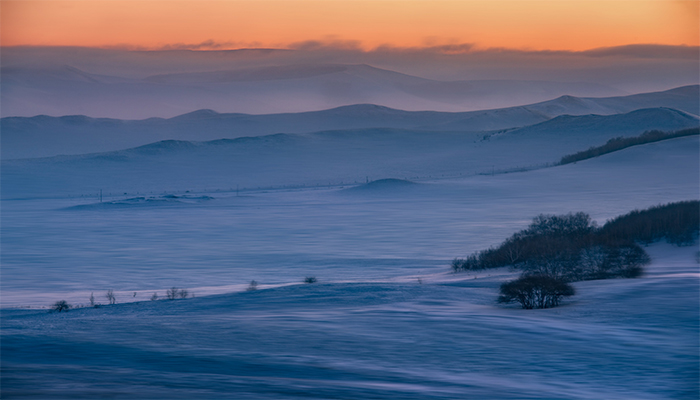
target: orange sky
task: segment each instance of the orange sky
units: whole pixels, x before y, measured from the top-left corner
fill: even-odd
[[[533,1],[525,0],[453,1],[397,1],[326,0],[308,1],[285,0],[273,1],[262,0],[250,1],[85,0],[73,1],[51,0],[37,1],[29,0],[13,1],[1,0],[1,39],[2,46],[28,45],[161,48],[168,45],[201,43],[210,40],[227,48],[254,47],[286,47],[291,44],[310,40],[356,42],[365,50],[382,45],[412,47],[472,42],[481,48],[501,47],[538,50],[584,50],[593,48],[644,43],[697,46],[700,42],[698,1],[563,0]]]

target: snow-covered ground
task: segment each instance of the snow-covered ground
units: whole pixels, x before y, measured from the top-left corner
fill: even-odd
[[[526,226],[535,214],[585,211],[600,223],[620,214],[666,202],[693,199],[698,197],[698,137],[688,137],[640,146],[576,164],[524,172],[422,181],[413,185],[371,185],[362,191],[347,186],[231,192],[111,196],[100,202],[94,197],[5,200],[2,209],[3,306],[44,305],[60,297],[75,303],[85,303],[91,292],[117,291],[120,300],[142,300],[173,286],[190,288],[195,294],[216,293],[243,288],[253,278],[264,285],[298,282],[310,274],[322,281],[355,281],[392,279],[406,275],[431,274],[446,270],[449,260],[500,243],[505,237]]]
[[[495,304],[499,283],[517,274],[503,269],[474,274],[450,274],[449,260],[499,243],[539,213],[587,212],[599,223],[630,210],[673,201],[698,199],[700,189],[698,137],[679,138],[631,148],[575,164],[514,173],[498,173],[498,169],[533,160],[546,153],[553,162],[572,147],[606,139],[605,135],[557,142],[555,135],[515,133],[456,147],[443,136],[433,136],[445,145],[424,158],[395,155],[422,145],[415,137],[400,149],[381,147],[390,157],[374,166],[378,171],[391,162],[427,168],[415,185],[392,181],[359,187],[350,184],[236,191],[222,191],[133,194],[141,179],[149,179],[147,156],[177,158],[177,154],[161,148],[152,153],[127,153],[101,164],[95,158],[17,162],[3,169],[2,235],[2,392],[9,398],[218,398],[222,397],[278,399],[311,398],[677,399],[698,397],[698,321],[700,288],[696,246],[678,248],[661,242],[647,248],[653,260],[642,279],[577,282],[577,294],[557,309],[527,311]],[[99,165],[120,165],[131,172],[127,195],[79,197],[92,186]],[[118,304],[51,314],[41,309],[62,298],[75,305],[86,304],[91,293],[104,305],[109,288],[115,291]],[[436,177],[438,171],[460,171],[453,163],[460,151],[487,172],[492,164],[494,174]],[[176,301],[148,301],[155,291],[163,299],[167,287],[187,288],[196,298]],[[71,170],[78,176],[61,178],[72,185],[62,193],[52,191],[52,175],[41,170],[40,165],[55,167],[57,177]],[[248,171],[266,179],[298,167],[290,162]],[[314,135],[303,137],[310,155],[333,137]],[[163,180],[175,183],[181,170],[172,162],[163,164]],[[371,160],[339,160],[342,171]],[[216,175],[240,177],[242,172],[233,168]],[[318,284],[300,284],[305,276],[316,276]],[[206,152],[187,160],[206,164]],[[105,181],[116,182],[114,171],[104,170]],[[251,279],[263,290],[244,291]],[[385,168],[383,178],[405,178]],[[334,145],[359,143],[356,135]],[[319,164],[339,153],[317,155]],[[448,154],[444,168],[434,161]],[[212,162],[225,158],[223,150]]]
[[[117,399],[195,399],[233,397],[242,399],[375,398],[408,399],[690,399],[698,396],[698,267],[694,260],[695,248],[656,244],[647,249],[655,260],[640,279],[577,282],[577,295],[557,309],[527,311],[493,304],[498,285],[509,274],[503,270],[450,282],[402,282],[322,283],[290,286],[173,301],[142,302],[80,309],[60,314],[34,310],[3,309],[3,393],[7,398],[72,399],[112,398]]]

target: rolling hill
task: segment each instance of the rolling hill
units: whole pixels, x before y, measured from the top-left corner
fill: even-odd
[[[369,104],[360,104],[313,112],[259,115],[241,114],[223,114],[210,110],[200,110],[168,119],[152,118],[141,120],[125,120],[79,116],[50,117],[43,115],[32,117],[8,117],[0,119],[2,159],[42,157],[66,154],[71,155],[124,149],[163,140],[202,141],[279,133],[305,133],[330,130],[376,128],[388,128],[446,132],[450,131],[467,132],[500,130],[527,126],[544,122],[561,115],[577,115],[598,114],[602,116],[644,108],[659,107],[673,108],[693,114],[692,110],[697,110],[700,96],[699,86],[688,86],[667,91],[612,98],[576,98],[569,96],[537,104],[500,109],[455,113],[427,111],[405,111]],[[672,127],[664,127],[664,117],[658,121],[659,127],[634,125],[632,129],[676,129]]]
[[[304,134],[279,134],[208,141],[165,140],[126,150],[79,155],[17,160],[4,160],[2,164],[3,197],[7,198],[92,193],[103,189],[113,193],[154,192],[216,189],[228,191],[237,186],[248,189],[271,187],[349,184],[385,178],[424,179],[459,176],[534,167],[557,162],[564,155],[605,143],[609,138],[627,135],[634,136],[651,129],[672,130],[698,125],[698,118],[687,113],[665,108],[654,108],[607,116],[561,116],[545,122],[516,130],[485,133],[433,132],[388,128],[376,128],[326,131]]]

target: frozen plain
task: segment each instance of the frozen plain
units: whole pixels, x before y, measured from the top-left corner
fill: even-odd
[[[27,398],[210,398],[233,395],[237,398],[429,398],[674,399],[698,397],[698,281],[697,246],[678,248],[660,242],[647,248],[654,261],[643,279],[577,282],[578,293],[561,308],[528,312],[494,304],[499,283],[516,274],[507,270],[489,271],[476,275],[448,273],[450,259],[496,244],[541,213],[588,212],[599,222],[631,210],[661,203],[699,198],[698,138],[692,137],[639,146],[576,164],[515,173],[421,180],[414,185],[282,189],[236,192],[191,193],[178,199],[155,195],[152,202],[116,197],[99,206],[93,198],[38,198],[3,200],[2,365],[3,396]],[[63,298],[74,304],[85,303],[91,291],[101,302],[105,290],[114,288],[119,304],[55,314],[16,307],[46,305]],[[197,298],[177,301],[146,301],[155,290],[161,295],[171,285],[190,289]],[[263,290],[244,292],[250,279],[259,281]],[[317,276],[319,284],[300,285],[304,276]]]

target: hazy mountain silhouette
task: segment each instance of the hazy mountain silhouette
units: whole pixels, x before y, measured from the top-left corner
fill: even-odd
[[[566,96],[533,105],[470,112],[454,113],[427,111],[411,112],[368,104],[360,104],[313,112],[259,115],[241,114],[221,114],[211,110],[200,110],[168,119],[152,118],[141,120],[125,120],[79,116],[51,117],[47,116],[23,117],[7,117],[0,120],[3,159],[51,156],[61,154],[78,154],[123,149],[168,139],[201,141],[278,133],[304,133],[329,130],[370,128],[377,127],[431,131],[456,131],[460,132],[491,131],[522,127],[544,122],[561,115],[611,114],[631,111],[641,107],[669,107],[691,113],[697,109],[700,96],[699,86],[695,85],[659,92],[609,98],[580,98]],[[631,130],[656,129],[649,125],[633,125]],[[659,129],[663,128],[666,120],[671,115],[663,115],[659,121]]]
[[[519,105],[550,99],[565,94],[584,96],[607,96],[625,93],[604,85],[592,83],[512,80],[441,81],[422,78],[362,64],[302,64],[204,72],[195,72],[153,75],[141,79],[93,74],[68,66],[53,68],[3,67],[2,116],[64,115],[81,114],[90,116],[135,119],[153,117],[170,117],[195,109],[209,108],[219,111],[234,111],[254,114],[308,111],[361,103],[369,103],[407,110],[463,111]]]

